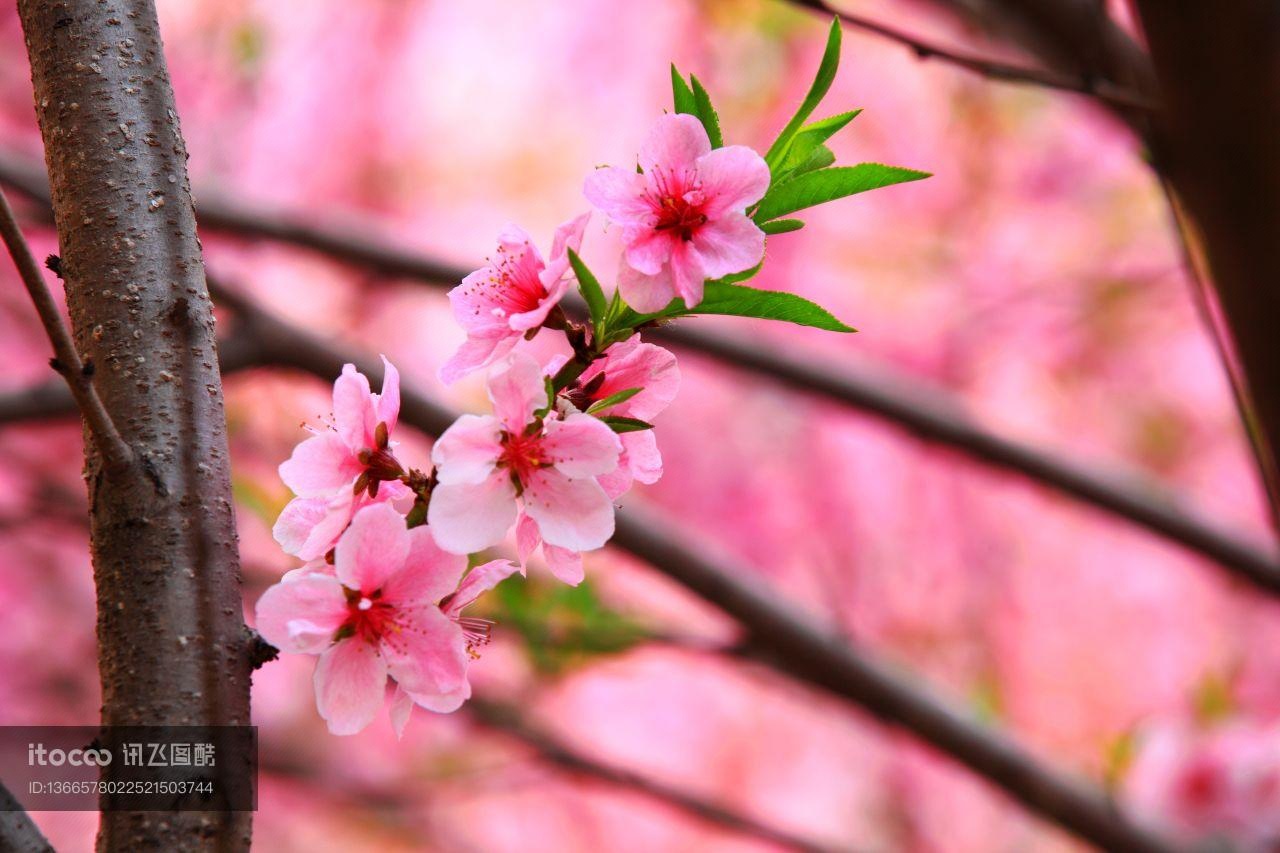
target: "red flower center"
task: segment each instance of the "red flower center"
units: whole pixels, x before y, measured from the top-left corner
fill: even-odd
[[[381,600],[381,589],[367,595],[357,590],[345,589],[348,615],[346,620],[337,633],[336,639],[357,636],[369,643],[374,644],[385,635],[395,629],[395,610],[388,602]]]
[[[684,242],[691,241],[697,229],[707,221],[707,216],[701,212],[700,205],[693,205],[684,200],[683,196],[664,196],[657,211],[658,220],[654,230],[671,230],[678,234]]]
[[[510,469],[519,482],[527,484],[529,475],[535,470],[547,466],[547,461],[543,458],[542,437],[538,432],[532,435],[503,433],[503,451],[498,461],[499,466]]]

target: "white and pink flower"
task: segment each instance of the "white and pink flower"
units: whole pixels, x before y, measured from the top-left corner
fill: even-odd
[[[616,470],[621,449],[619,438],[607,425],[590,415],[575,413],[564,416],[548,408],[546,384],[539,365],[526,355],[518,354],[490,376],[488,388],[495,416],[463,415],[440,437],[432,451],[438,485],[433,489],[427,517],[441,547],[456,553],[472,553],[500,542],[517,520],[518,506],[532,520],[542,541],[575,553],[602,547],[615,529],[612,502],[598,479]]]
[[[290,458],[278,467],[281,478],[297,497],[285,507],[274,527],[273,534],[286,552],[310,561],[330,551],[355,514],[363,505],[410,496],[408,488],[397,479],[401,469],[393,454],[389,434],[397,424],[400,404],[399,371],[383,356],[385,373],[381,394],[372,393],[368,379],[348,363],[334,384],[332,424],[322,429],[307,427],[314,435],[297,445]]]
[[[588,212],[562,225],[555,232],[550,258],[545,262],[527,233],[511,224],[500,235],[496,259],[469,275],[449,293],[454,316],[467,334],[466,341],[441,369],[440,378],[448,385],[476,370],[494,363],[511,352],[522,337],[540,327],[568,290],[570,283],[568,249],[579,251],[589,216]]]
[[[594,404],[625,391],[639,389],[633,396],[599,413],[651,422],[677,397],[680,375],[675,356],[670,352],[653,344],[643,343],[637,334],[624,341],[613,345],[589,365],[566,395],[565,400],[577,410],[585,410]],[[656,483],[662,474],[662,460],[653,430],[641,430],[620,434],[622,452],[617,469],[598,480],[612,499],[628,491],[634,481],[649,484]],[[561,366],[564,359],[558,359],[546,368],[551,374]]]
[[[264,638],[285,652],[320,655],[314,678],[318,710],[334,734],[354,734],[370,724],[383,704],[388,676],[398,687],[391,708],[393,724],[401,731],[413,703],[440,713],[455,710],[471,695],[467,674],[472,645],[486,633],[483,623],[469,624],[459,613],[467,604],[517,569],[510,561],[496,561],[472,570],[463,580],[466,558],[441,550],[428,527],[406,528],[405,518],[384,502],[360,509],[336,545],[332,572],[322,567],[292,574],[266,591],[256,606],[257,628]]]
[[[660,311],[678,295],[690,308],[701,302],[705,281],[748,270],[763,259],[765,234],[744,212],[763,197],[771,182],[768,166],[756,152],[742,145],[713,149],[699,119],[682,113],[661,116],[639,151],[640,174],[632,168],[610,167],[598,169],[586,179],[584,190],[587,199],[613,222],[623,227],[624,263],[619,275],[619,287],[624,300],[635,310],[646,313]]]

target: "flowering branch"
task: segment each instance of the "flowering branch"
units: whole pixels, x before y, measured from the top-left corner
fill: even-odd
[[[887,723],[902,727],[996,785],[1033,812],[1105,848],[1141,851],[1173,851],[1178,848],[1132,821],[1101,793],[1040,763],[1011,740],[944,705],[869,653],[849,645],[844,638],[815,626],[813,619],[786,606],[777,594],[760,589],[731,568],[705,557],[632,506],[619,521],[611,544],[629,552],[729,614],[744,626],[752,655],[788,678],[806,683],[852,702]],[[210,284],[215,297],[233,309],[261,343],[266,362],[327,379],[348,363],[377,381],[382,372],[376,361],[337,348],[332,343],[280,319],[228,287]],[[440,435],[458,416],[409,387],[401,387],[400,420],[432,435]]]
[[[122,438],[106,409],[93,384],[94,364],[81,360],[68,328],[63,322],[57,306],[31,250],[21,231],[7,198],[0,192],[0,234],[17,268],[55,353],[50,365],[65,379],[109,470],[119,470],[129,465],[133,459],[132,451]]]
[[[1106,512],[1112,513],[1204,556],[1269,594],[1280,594],[1280,559],[1270,546],[1245,537],[1182,505],[1182,501],[1135,473],[1096,470],[1064,456],[990,432],[967,416],[962,405],[938,391],[911,387],[911,379],[873,373],[845,366],[838,372],[720,334],[670,327],[650,330],[649,339],[776,379],[789,391],[803,391],[867,413],[901,427],[924,440],[948,446],[985,463],[1061,491]],[[199,215],[205,225],[256,238],[280,239],[359,267],[436,287],[463,278],[467,271],[375,237],[375,229],[367,224],[343,228],[308,224],[205,193]],[[67,404],[52,384],[0,395],[0,423],[63,413]],[[48,191],[43,171],[20,156],[0,151],[0,181],[47,205]],[[583,317],[585,312],[569,304],[566,314]],[[226,290],[215,295],[220,299],[233,295]]]

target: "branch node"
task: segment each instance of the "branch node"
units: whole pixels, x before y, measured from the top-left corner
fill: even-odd
[[[249,629],[248,653],[251,669],[255,671],[259,669],[267,663],[278,659],[279,650],[263,638],[256,630]]]
[[[48,269],[61,279],[63,278],[62,261],[59,255],[55,254],[49,254],[46,258],[44,263],[47,269]]]

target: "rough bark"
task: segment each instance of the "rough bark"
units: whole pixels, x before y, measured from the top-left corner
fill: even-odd
[[[53,853],[54,849],[48,842],[12,794],[4,785],[0,783],[0,853]]]
[[[98,598],[98,636],[104,724],[216,725],[249,723],[249,663],[242,612],[221,384],[215,348],[213,313],[205,281],[180,132],[153,4],[148,0],[19,0],[19,8],[32,70],[37,115],[45,145],[70,316],[78,349],[95,370],[94,383],[136,461],[125,470],[107,471],[93,443],[86,442],[86,476],[91,509],[91,547]],[[104,813],[98,841],[99,850],[200,850],[248,848],[248,813]]]

